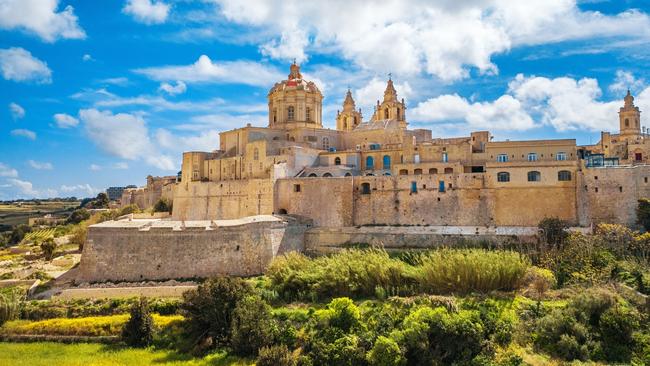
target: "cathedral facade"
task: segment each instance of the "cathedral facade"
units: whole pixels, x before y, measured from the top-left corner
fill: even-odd
[[[650,151],[650,140],[641,131],[639,110],[628,91],[619,113],[620,129],[618,135],[603,131],[601,140],[595,145],[578,146],[575,139],[494,141],[490,131],[476,131],[463,138],[435,138],[430,129],[408,129],[407,107],[389,78],[382,100],[378,100],[369,119],[365,121],[349,90],[336,117],[336,130],[324,128],[322,122],[322,94],[314,83],[303,79],[299,66],[293,63],[288,78],[275,84],[268,93],[268,127],[248,126],[220,133],[220,149],[209,152],[187,152],[183,154],[182,169],[177,181],[165,189],[165,195],[173,200],[173,220],[202,220],[231,219],[263,214],[290,214],[308,217],[318,226],[335,227],[374,225],[535,226],[545,217],[559,217],[577,225],[585,226],[602,221],[634,224],[637,199],[650,196],[650,166],[646,165]]]

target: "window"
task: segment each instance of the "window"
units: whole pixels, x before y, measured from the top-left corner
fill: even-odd
[[[384,111],[384,119],[388,119],[389,117],[389,111],[390,110],[386,109]]]
[[[635,153],[635,161],[640,161],[644,160],[642,158],[642,153]]]
[[[445,151],[443,154],[442,152],[442,162],[446,162],[444,163],[448,162],[448,155]]]
[[[445,192],[445,182],[443,181],[439,181],[439,192]]]
[[[625,123],[625,127],[629,127],[629,119],[626,118],[624,122]]]
[[[445,168],[444,171],[445,174],[453,174],[453,168]]]
[[[501,172],[497,173],[497,181],[500,182],[509,182],[510,180],[510,174],[507,172]]]
[[[571,172],[569,171],[564,171],[564,170],[558,172],[558,181],[571,181]]]
[[[277,111],[274,107],[273,112],[273,122],[275,123],[277,120]]]
[[[413,181],[411,183],[411,193],[417,193],[417,182]]]
[[[254,154],[253,159],[255,160],[259,160],[259,150],[258,148],[254,148]]]
[[[344,130],[347,129],[347,122],[344,122],[343,124],[343,128]]]
[[[313,173],[311,173],[311,175],[310,173],[308,177],[317,177],[317,174]]]
[[[306,120],[307,122],[311,121],[311,110],[308,106],[306,109]]]
[[[415,168],[414,173],[416,175],[422,175],[422,169],[418,169],[420,168],[416,169]]]
[[[536,182],[541,181],[541,173],[537,171],[530,171],[529,173],[528,171],[527,177],[529,182]]]
[[[438,174],[438,172],[437,168],[430,168],[429,170],[429,174]]]
[[[566,159],[566,153],[564,152],[558,152],[556,155],[556,160],[561,161],[567,160]]]
[[[396,116],[397,120],[400,120],[400,110],[401,109],[397,108],[397,112]]]
[[[345,177],[353,176],[352,175],[352,174],[348,172],[346,174],[345,172]]]
[[[362,183],[361,186],[361,194],[370,194],[371,192],[370,188],[370,184],[368,183]]]
[[[294,192],[301,192],[301,185],[299,184],[294,184]]]
[[[354,126],[358,125],[357,124],[357,118],[355,115],[353,122],[354,120]]]
[[[295,116],[294,113],[294,108],[293,106],[289,106],[287,112],[287,118],[289,121],[293,121]]]
[[[374,158],[372,156],[368,156],[366,160],[366,169],[374,169]]]
[[[528,156],[528,161],[530,162],[537,161],[537,154],[535,153],[529,153]]]
[[[408,175],[408,170],[406,169],[403,169],[399,170],[399,175]]]
[[[506,154],[498,154],[497,157],[497,162],[507,162],[508,160],[508,155]]]
[[[336,157],[334,161],[334,164],[337,165],[341,165],[341,159],[340,157]]]
[[[323,177],[332,177],[332,174],[328,172],[328,173],[323,174]]]
[[[390,169],[391,167],[391,160],[390,156],[386,155],[384,155],[383,158],[383,169]]]
[[[322,145],[324,150],[328,150],[330,146],[329,139],[328,137],[323,137],[322,141]]]

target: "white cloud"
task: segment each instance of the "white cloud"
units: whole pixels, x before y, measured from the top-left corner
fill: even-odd
[[[89,169],[92,171],[100,171],[102,169],[100,165],[94,164],[90,164]]]
[[[96,196],[102,189],[95,188],[86,183],[87,184],[65,185],[61,185],[60,191],[65,193],[69,195],[91,197]]]
[[[118,163],[114,163],[112,166],[113,169],[122,170],[128,169],[129,168],[128,163],[124,162],[116,162]]]
[[[74,117],[67,114],[62,113],[58,113],[53,116],[54,120],[59,128],[68,128],[75,127],[78,125],[79,121],[78,119]]]
[[[219,148],[219,133],[216,131],[204,131],[195,136],[176,136],[166,129],[158,129],[156,132],[156,140],[161,147],[179,152],[188,151],[212,151]]]
[[[146,24],[157,24],[166,22],[171,6],[159,0],[127,0],[122,11],[126,14],[132,15],[137,21]]]
[[[85,32],[79,27],[77,17],[72,6],[66,6],[62,11],[58,12],[59,0],[4,0],[0,2],[0,28],[5,29],[20,29],[37,35],[43,40],[47,42],[53,42],[60,38],[67,39],[82,39],[86,37]]]
[[[19,82],[24,82],[51,83],[51,71],[46,63],[32,56],[30,52],[22,48],[13,47],[8,49],[0,49],[0,67],[4,79]]]
[[[39,170],[51,170],[53,169],[53,165],[51,163],[47,162],[40,162],[32,160],[28,160],[28,164],[33,168]]]
[[[129,84],[129,79],[125,77],[116,77],[114,78],[108,78],[100,80],[98,81],[101,83],[114,85],[121,86],[125,86]]]
[[[182,81],[186,83],[227,83],[242,84],[267,87],[284,78],[284,75],[274,68],[261,63],[243,60],[233,61],[213,62],[207,55],[201,55],[197,61],[190,65],[176,65],[136,69],[134,72],[145,75],[151,79],[158,81]]]
[[[173,95],[182,94],[187,90],[186,85],[183,81],[178,81],[177,80],[176,85],[172,85],[169,83],[162,83],[159,88],[160,91],[163,91],[170,95]]]
[[[624,93],[628,90],[630,90],[634,93],[642,90],[645,85],[645,79],[637,79],[631,72],[627,72],[619,69],[616,73],[616,77],[613,83],[609,87],[609,91],[620,93]]]
[[[39,192],[35,190],[32,183],[28,181],[22,180],[15,178],[11,178],[7,180],[12,187],[16,188],[21,195],[29,197],[35,197],[39,195]]]
[[[9,109],[11,113],[13,119],[15,120],[24,118],[26,113],[24,109],[19,105],[13,102],[9,104]]]
[[[650,19],[647,14],[634,10],[612,15],[580,10],[575,0],[537,0],[521,1],[503,0],[439,1],[417,0],[371,2],[360,0],[333,0],[325,2],[307,2],[295,0],[242,1],[236,0],[212,0],[224,16],[232,22],[250,26],[251,37],[256,37],[264,55],[285,60],[296,58],[300,60],[307,59],[309,51],[340,56],[376,73],[395,72],[402,75],[415,75],[424,72],[448,81],[467,77],[472,69],[485,73],[494,73],[498,71],[491,59],[495,55],[523,45],[535,45],[577,40],[616,38],[650,40]]]
[[[439,122],[465,122],[470,129],[519,130],[527,130],[536,127],[532,119],[524,109],[518,100],[509,95],[504,95],[492,102],[477,102],[473,103],[455,94],[453,95],[443,95],[420,103],[411,111],[411,120],[416,121]]]
[[[94,61],[93,57],[89,54],[84,54],[82,57],[82,61],[86,62],[93,61]]]
[[[14,178],[18,177],[18,173],[17,170],[10,167],[0,162],[0,177],[7,177]]]
[[[126,160],[143,160],[147,163],[160,169],[169,170],[175,170],[175,165],[171,158],[160,153],[151,141],[146,123],[141,116],[125,113],[114,114],[109,111],[101,111],[94,109],[84,109],[79,111],[80,118],[91,141],[96,144],[99,148],[112,155]]]
[[[20,137],[24,137],[35,141],[37,136],[36,133],[30,130],[26,129],[15,129],[11,131],[11,135]]]
[[[201,101],[170,101],[161,96],[143,95],[132,97],[122,97],[112,93],[103,88],[95,90],[91,89],[83,90],[70,96],[74,99],[90,102],[96,107],[111,107],[140,106],[152,109],[158,111],[202,111],[213,110],[218,107],[225,107],[223,99],[217,98]]]

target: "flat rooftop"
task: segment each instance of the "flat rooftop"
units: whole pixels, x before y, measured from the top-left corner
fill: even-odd
[[[130,228],[142,230],[148,230],[152,228],[166,228],[174,230],[182,230],[186,228],[203,228],[208,230],[220,227],[240,226],[252,223],[267,222],[282,222],[286,221],[279,217],[271,215],[258,215],[229,220],[191,220],[185,221],[162,219],[142,219],[124,218],[112,221],[107,221],[89,226],[93,228]]]

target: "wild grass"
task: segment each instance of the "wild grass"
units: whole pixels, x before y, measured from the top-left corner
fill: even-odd
[[[75,344],[66,344],[46,342],[38,342],[36,343],[0,343],[0,365],[25,366],[113,366],[117,365],[124,366],[156,365],[169,366],[253,366],[252,361],[231,356],[224,352],[217,352],[202,358],[198,358],[168,350],[139,349],[83,343]]]
[[[495,290],[511,290],[517,287],[529,264],[525,256],[509,251],[491,251],[476,249],[445,249],[395,257],[389,256],[385,251],[377,249],[347,249],[333,255],[314,258],[310,258],[298,253],[291,253],[275,259],[268,268],[267,275],[270,279],[270,290],[275,291],[286,300],[313,300],[340,296],[385,298],[391,296],[408,296],[420,293],[435,294],[462,294],[474,292],[487,292]]]
[[[34,321],[16,320],[7,322],[4,326],[0,327],[0,332],[12,335],[50,335],[73,336],[115,336],[120,334],[123,326],[129,318],[128,314],[120,315],[77,318],[57,318],[39,321]],[[155,325],[160,328],[168,326],[173,322],[182,320],[183,316],[161,316],[155,313],[153,316]]]

